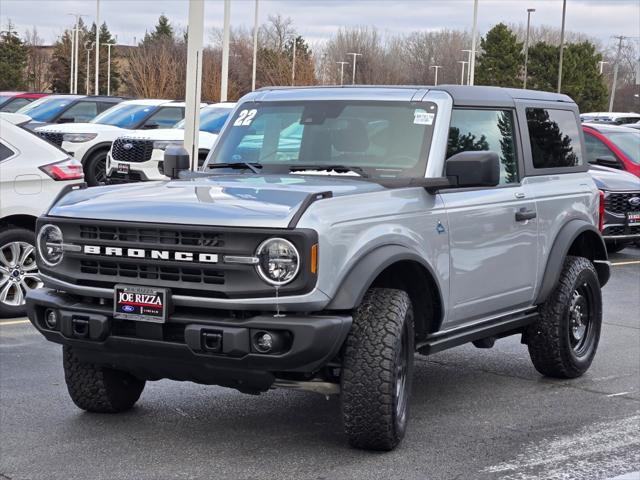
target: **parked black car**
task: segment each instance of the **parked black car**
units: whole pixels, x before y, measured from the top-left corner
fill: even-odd
[[[596,184],[601,191],[602,207],[601,223],[600,227],[609,252],[618,252],[634,242],[640,242],[640,179],[634,175],[620,170],[592,164],[589,170]]]

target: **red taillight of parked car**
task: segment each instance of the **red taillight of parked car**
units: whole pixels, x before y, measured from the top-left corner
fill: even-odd
[[[599,230],[602,232],[604,228],[605,214],[605,194],[603,191],[599,191],[599,219],[598,217]]]
[[[84,177],[82,164],[76,160],[71,158],[65,159],[65,160],[45,165],[39,168],[54,180],[59,181],[76,180],[85,178]]]

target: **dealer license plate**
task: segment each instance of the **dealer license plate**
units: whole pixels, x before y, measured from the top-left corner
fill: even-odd
[[[628,224],[629,226],[633,226],[640,225],[640,212],[629,212],[627,215]]]
[[[114,313],[114,318],[129,320],[162,323],[166,322],[169,310],[170,298],[170,289],[147,287],[120,285],[115,285]]]
[[[117,173],[124,174],[128,174],[130,170],[130,165],[128,164],[118,163],[117,166]]]

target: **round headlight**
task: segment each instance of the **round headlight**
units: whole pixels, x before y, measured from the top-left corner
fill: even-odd
[[[300,266],[299,254],[294,245],[287,240],[280,238],[271,238],[261,243],[256,252],[256,256],[259,261],[255,268],[263,280],[272,285],[277,286],[285,285],[293,280],[296,276],[299,270]]]
[[[55,225],[47,224],[40,229],[37,239],[37,246],[39,255],[45,264],[52,267],[58,265],[61,261],[63,257],[63,236],[60,228]]]

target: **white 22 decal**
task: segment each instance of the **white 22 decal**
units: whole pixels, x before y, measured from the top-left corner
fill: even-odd
[[[242,110],[235,121],[233,126],[249,126],[257,113],[257,109],[252,109],[250,110]]]

